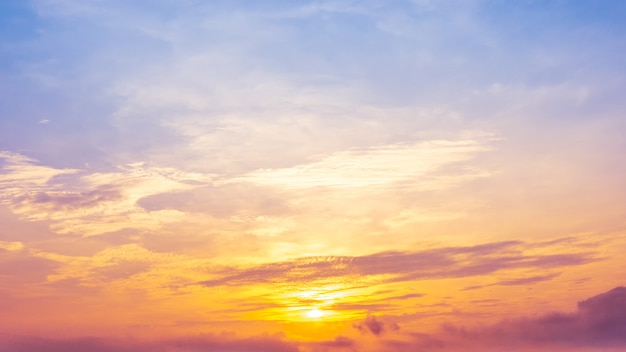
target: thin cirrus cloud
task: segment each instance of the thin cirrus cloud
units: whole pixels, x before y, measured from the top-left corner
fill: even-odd
[[[544,281],[550,280],[560,275],[560,273],[553,273],[546,275],[537,275],[526,277],[514,279],[510,279],[499,281],[495,283],[486,285],[478,285],[465,287],[463,290],[469,290],[480,289],[486,287],[498,285],[511,286],[524,285],[528,284],[532,284]]]
[[[459,141],[432,141],[424,142],[413,145],[398,145],[384,146],[367,150],[342,152],[333,154],[314,162],[286,169],[266,170],[259,170],[245,176],[242,180],[255,183],[280,185],[290,188],[336,187],[343,188],[387,185],[396,182],[414,179],[416,187],[420,187],[420,178],[442,166],[466,160],[477,153],[485,151],[489,149],[478,141],[468,140]],[[423,189],[435,189],[442,186],[437,184],[438,179],[431,183],[424,182]],[[474,175],[469,174],[466,178],[486,175]]]

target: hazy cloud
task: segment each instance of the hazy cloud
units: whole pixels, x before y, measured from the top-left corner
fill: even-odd
[[[54,273],[62,264],[58,262],[50,259],[35,256],[28,250],[18,243],[9,244],[2,247],[2,242],[0,242],[0,280],[7,284],[12,283],[4,289],[15,288],[17,284],[29,284],[42,283],[47,281],[47,276]]]
[[[162,193],[148,196],[138,200],[138,205],[149,211],[172,209],[187,212],[205,213],[215,217],[228,217],[243,214],[251,216],[283,214],[289,210],[284,192],[280,189],[260,186],[252,184],[239,183],[235,184],[212,185],[199,187],[192,190],[173,193]]]
[[[500,323],[482,328],[467,329],[451,325],[447,326],[443,335],[438,338],[444,341],[450,341],[449,345],[450,349],[457,350],[456,344],[470,346],[474,349],[479,349],[481,345],[489,351],[495,348],[506,349],[525,349],[534,346],[552,346],[556,350],[576,349],[585,347],[606,348],[617,347],[626,348],[626,287],[618,287],[609,291],[582,301],[578,303],[578,310],[574,313],[550,313],[534,318],[517,318],[500,322]]]

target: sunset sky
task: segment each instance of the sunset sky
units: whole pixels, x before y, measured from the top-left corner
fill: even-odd
[[[589,0],[0,0],[0,351],[328,352],[459,351],[626,351],[626,281],[626,1]]]

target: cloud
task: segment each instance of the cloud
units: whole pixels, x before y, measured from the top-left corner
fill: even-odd
[[[452,352],[469,351],[477,352],[482,351],[496,352],[505,351],[530,352],[534,351],[567,352],[571,351],[592,352],[614,352],[623,351],[626,347],[626,287],[617,287],[606,292],[579,302],[577,311],[572,313],[557,312],[547,313],[532,317],[514,317],[491,324],[479,326],[467,322],[472,328],[463,327],[461,322],[454,324],[444,324],[437,333],[422,333],[415,331],[406,331],[403,326],[401,333],[389,337],[383,333],[391,326],[372,315],[352,326],[365,335],[372,335],[378,337],[379,345],[367,350],[388,352],[431,351],[448,351]]]
[[[591,337],[606,339],[607,341],[616,340],[626,343],[626,287],[617,287],[607,292],[578,303],[578,319],[582,324],[583,330],[588,332]]]
[[[402,3],[383,6],[375,1],[359,4],[349,1],[308,1],[296,3],[276,3],[269,6],[241,5],[220,1],[204,4],[160,2],[149,9],[121,2],[76,4],[65,1],[43,1],[33,5],[42,17],[53,23],[69,23],[80,31],[57,32],[43,38],[73,48],[73,55],[63,56],[67,61],[80,63],[54,66],[38,62],[37,68],[58,81],[94,76],[94,72],[108,72],[94,79],[98,88],[81,94],[107,98],[107,114],[97,120],[113,131],[116,138],[99,138],[92,143],[117,163],[146,160],[187,170],[233,173],[242,173],[262,169],[281,169],[310,162],[312,157],[403,143],[409,145],[466,130],[457,113],[445,107],[449,104],[402,104],[391,106],[373,101],[394,99],[399,91],[412,91],[402,79],[413,65],[395,65],[405,55],[381,55],[398,51],[388,33],[375,26],[379,20],[411,8]],[[419,91],[428,92],[433,87],[424,80],[439,80],[439,74],[418,65],[424,71],[419,76]],[[407,37],[431,38],[433,33],[413,28]],[[368,60],[374,43],[380,44],[379,59]],[[428,55],[423,48],[415,49],[411,57]],[[82,36],[100,37],[96,46]],[[300,21],[312,21],[316,26],[303,26]],[[365,41],[369,34],[375,35],[379,40]],[[100,136],[99,132],[90,130],[86,134]],[[56,53],[53,45],[44,52]],[[347,30],[354,25],[364,31]],[[397,85],[388,76],[403,81]],[[345,15],[353,19],[342,24]]]
[[[353,324],[353,327],[360,331],[362,333],[370,333],[374,335],[378,336],[389,330],[395,331],[399,330],[399,326],[396,323],[384,322],[372,315],[368,315],[366,319],[360,322]]]
[[[550,280],[560,275],[560,273],[553,273],[555,274],[544,275],[540,275],[515,279],[503,280],[496,283],[497,285],[512,286],[532,284],[539,282]]]
[[[467,277],[489,274],[508,269],[538,268],[545,269],[579,265],[597,260],[592,253],[530,254],[524,252],[524,242],[509,241],[464,247],[446,247],[413,252],[384,252],[361,256],[343,256],[303,257],[288,261],[264,264],[248,268],[228,268],[217,274],[217,278],[200,282],[201,285],[210,286],[264,284],[279,284],[298,283],[340,278],[358,278],[362,280],[375,279],[385,282],[400,282],[414,280]]]
[[[469,159],[477,153],[488,150],[483,141],[469,140],[449,141],[437,140],[407,145],[398,144],[374,147],[368,149],[339,152],[326,156],[315,162],[284,169],[259,170],[245,176],[240,180],[261,184],[278,185],[289,188],[336,187],[340,188],[351,187],[373,187],[422,177],[444,165]],[[427,188],[436,188],[455,180],[436,180],[428,180],[423,187]],[[469,174],[465,178],[479,176]]]
[[[463,290],[472,290],[492,286],[502,285],[503,286],[509,286],[526,285],[551,280],[556,277],[557,277],[562,273],[552,273],[554,274],[542,275],[538,275],[532,276],[513,279],[502,280],[492,284],[484,285],[477,285],[465,287]]]
[[[36,160],[18,153],[6,151],[0,151],[1,170],[0,177],[0,203],[5,204],[9,204],[16,198],[23,197],[25,193],[29,193],[44,190],[48,187],[48,183],[58,176],[79,173],[78,169],[59,169],[38,165]]]
[[[168,209],[173,209],[186,212],[193,212],[209,214],[215,217],[229,217],[237,215],[259,216],[263,215],[268,216],[282,214],[289,210],[284,192],[278,189],[243,183],[232,183],[234,184],[211,185],[195,188],[191,190],[172,193],[161,193],[145,197],[138,200],[138,205],[149,211]]]
[[[452,350],[456,350],[460,346],[470,347],[474,350],[512,349],[529,350],[534,346],[552,348],[556,350],[574,350],[586,348],[594,348],[611,350],[611,347],[626,348],[626,287],[617,287],[609,291],[579,302],[577,313],[548,313],[538,317],[513,319],[500,322],[494,325],[469,329],[451,325],[445,326],[444,331],[438,339],[450,342],[445,344]]]
[[[409,300],[426,296],[421,293],[410,293],[406,294],[397,296],[393,296],[375,299],[368,298],[368,299],[363,301],[359,301],[355,299],[352,303],[342,303],[333,305],[333,309],[342,310],[366,310],[371,311],[376,310],[382,308],[387,308],[392,306],[391,301],[398,301]],[[381,292],[377,293],[381,295]]]
[[[404,295],[389,297],[385,299],[389,300],[404,300],[408,299],[419,298],[424,296],[424,294],[420,293],[412,293],[410,294],[406,294]]]
[[[83,192],[40,192],[35,194],[31,199],[31,203],[50,204],[53,208],[61,210],[72,210],[78,208],[90,208],[106,202],[110,202],[119,200],[123,198],[121,191],[111,186],[101,186],[94,190]]]
[[[115,281],[128,279],[125,285],[141,289],[150,281],[154,284],[160,281],[162,285],[171,284],[174,277],[167,277],[169,271],[186,267],[192,263],[200,267],[202,262],[185,256],[172,253],[158,253],[152,252],[137,244],[125,244],[107,248],[90,256],[66,256],[38,251],[34,255],[55,260],[65,264],[57,269],[55,273],[48,278],[50,282],[59,282],[70,279],[77,279],[86,284],[102,287]],[[175,276],[179,278],[191,273],[187,271]],[[150,277],[144,277],[138,276],[142,273]]]
[[[390,308],[392,306],[387,303],[382,303],[368,302],[366,303],[341,303],[333,304],[330,308],[337,311],[348,311],[352,310],[359,311],[378,311]]]
[[[39,221],[48,221],[55,232],[63,234],[73,233],[88,236],[109,233],[129,228],[142,229],[156,229],[167,223],[178,221],[184,216],[180,211],[164,209],[150,212],[136,204],[140,199],[158,194],[193,189],[210,182],[212,175],[183,172],[175,169],[150,167],[142,163],[122,165],[112,170],[96,172],[89,169],[59,169],[52,167],[38,165],[36,160],[15,153],[1,152],[0,159],[5,161],[0,174],[0,203],[8,205],[12,211],[20,216],[22,220]]]

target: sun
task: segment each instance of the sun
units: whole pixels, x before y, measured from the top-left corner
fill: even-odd
[[[317,309],[312,309],[306,313],[307,317],[316,319],[322,317],[324,314],[324,312]]]

